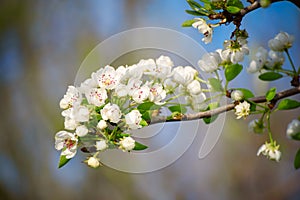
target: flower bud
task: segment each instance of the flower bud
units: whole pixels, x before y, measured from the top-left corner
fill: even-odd
[[[244,96],[243,92],[239,90],[235,90],[231,92],[231,98],[236,101],[238,101],[243,100]]]
[[[107,123],[103,120],[100,120],[97,125],[97,129],[98,128],[101,130],[105,129],[107,127]]]
[[[98,159],[94,157],[90,157],[87,161],[87,165],[93,168],[96,168],[100,166],[100,163]]]
[[[290,122],[287,128],[286,133],[286,134],[289,139],[300,140],[300,121],[297,119],[293,119],[291,123]]]
[[[248,124],[248,130],[249,132],[253,132],[259,134],[263,133],[264,129],[264,125],[262,121],[257,119],[253,120]]]
[[[260,0],[260,3],[261,7],[266,8],[271,4],[271,1],[269,0]]]

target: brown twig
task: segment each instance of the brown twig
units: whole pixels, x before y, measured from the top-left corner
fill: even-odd
[[[234,109],[235,105],[234,103],[231,103],[212,110],[197,113],[193,114],[186,114],[181,116],[181,118],[168,119],[167,120],[165,116],[157,116],[151,120],[150,124],[153,124],[165,122],[184,121],[197,120],[203,118],[209,117],[223,113]],[[277,93],[272,102],[275,103],[279,100],[287,97],[295,95],[300,93],[300,86],[285,90]],[[265,96],[260,96],[258,97],[253,97],[248,100],[257,103],[262,103],[267,102]]]

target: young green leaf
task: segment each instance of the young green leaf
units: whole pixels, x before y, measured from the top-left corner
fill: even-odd
[[[266,94],[266,100],[269,101],[270,101],[275,97],[276,93],[276,88],[274,87],[269,90],[268,91]]]
[[[237,14],[241,9],[237,7],[233,6],[227,6],[226,9],[229,13],[233,14]]]
[[[254,97],[254,95],[250,90],[243,88],[235,88],[232,90],[238,90],[242,92],[243,92],[244,98],[247,99]]]
[[[187,2],[190,6],[192,9],[197,8],[202,8],[202,6],[198,3],[192,0],[187,0]]]
[[[145,145],[135,141],[135,148],[134,146],[133,150],[138,150],[136,151],[140,150],[143,150],[149,148]]]
[[[296,154],[294,162],[294,165],[295,169],[299,169],[300,167],[300,149],[299,149]]]
[[[67,164],[70,160],[71,159],[67,159],[65,155],[61,155],[59,161],[58,168],[60,168]]]
[[[278,107],[279,110],[287,110],[294,109],[300,107],[300,102],[296,101],[297,100],[287,99],[283,99],[283,100],[279,102]]]
[[[182,27],[191,27],[192,25],[195,21],[194,19],[190,20],[187,20],[182,23]],[[195,12],[194,10],[193,12]],[[189,12],[189,14],[190,14],[190,13]]]
[[[143,126],[148,126],[148,124],[146,120],[142,119],[140,122],[140,125]]]
[[[199,0],[204,3],[209,3],[210,5],[211,1],[209,0]]]
[[[226,66],[225,71],[225,77],[228,82],[232,80],[237,77],[240,72],[242,71],[243,67],[242,65],[238,64],[233,64]]]
[[[241,9],[245,8],[244,7],[243,3],[239,0],[227,0],[226,6],[228,7],[229,6],[237,7],[237,8]]]
[[[183,113],[183,114],[187,112],[187,109],[181,105],[179,104],[177,105],[176,105],[168,107],[168,109],[172,112],[176,112]]]
[[[138,106],[137,107],[138,110],[142,113],[146,112],[144,111],[152,110],[156,110],[160,108],[161,107],[152,102],[145,102],[143,103]]]
[[[259,74],[259,79],[265,81],[273,81],[279,79],[283,77],[280,73],[272,72],[267,72],[265,73],[264,73],[260,75]]]
[[[191,15],[198,16],[207,16],[201,13],[203,12],[199,12],[191,10],[185,10],[185,12]],[[191,26],[191,25],[190,24],[190,26]]]
[[[211,86],[213,91],[217,92],[222,91],[224,90],[220,81],[221,80],[219,80],[215,78],[210,78],[208,79],[210,86]]]
[[[203,120],[206,124],[210,124],[211,123],[217,119],[218,115],[215,115],[211,117],[207,117],[203,118]],[[209,104],[207,109],[205,110],[211,110],[216,108],[219,107],[219,103],[217,102],[213,102]]]

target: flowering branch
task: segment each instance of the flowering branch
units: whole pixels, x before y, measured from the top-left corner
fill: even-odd
[[[195,120],[208,117],[211,117],[234,109],[236,105],[235,103],[231,103],[217,108],[212,110],[201,112],[200,112],[193,114],[184,114],[179,117],[178,116],[172,119],[166,119],[166,117],[161,116],[155,117],[155,118],[151,120],[151,124],[161,123],[164,122],[185,121]],[[271,104],[275,105],[278,100],[291,96],[295,95],[300,93],[300,86],[293,88],[279,92],[277,93],[271,103]],[[257,96],[259,97],[254,97],[249,99],[250,102],[258,103],[262,103],[267,102],[267,100],[265,96]]]

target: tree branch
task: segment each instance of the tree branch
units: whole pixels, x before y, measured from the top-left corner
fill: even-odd
[[[197,113],[193,114],[188,114],[182,115],[179,117],[172,119],[168,119],[167,120],[165,116],[157,116],[151,120],[150,124],[153,124],[165,122],[184,121],[197,120],[203,118],[209,117],[223,113],[234,109],[235,105],[234,103],[231,103],[212,110]],[[300,86],[293,88],[279,92],[276,95],[272,101],[275,104],[278,100],[291,96],[295,95],[300,93]],[[260,96],[258,97],[253,97],[248,100],[257,103],[262,103],[267,102],[265,96]]]

